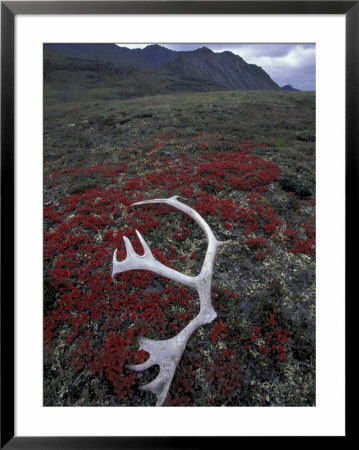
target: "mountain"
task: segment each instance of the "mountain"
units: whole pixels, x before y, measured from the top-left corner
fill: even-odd
[[[46,48],[51,49],[72,57],[97,61],[105,63],[111,63],[115,65],[125,66],[139,69],[148,68],[158,68],[177,58],[180,52],[173,51],[159,45],[149,45],[143,49],[130,49],[126,47],[121,47],[115,44],[45,44]]]
[[[165,70],[154,68],[144,68],[140,69],[120,64],[92,59],[84,59],[68,55],[49,47],[45,46],[43,54],[44,88],[44,100],[47,105],[56,104],[60,102],[80,102],[94,100],[111,100],[135,97],[178,92],[201,92],[219,90],[219,86],[208,81],[185,79],[179,75]]]
[[[245,62],[242,58],[228,51],[216,53],[205,47],[190,51],[174,51],[156,44],[140,49],[130,49],[113,44],[58,44],[44,44],[44,66],[45,94],[55,100],[78,100],[86,98],[124,98],[137,96],[161,94],[170,92],[228,90],[277,90],[281,89],[262,68]]]
[[[135,54],[150,67],[153,68],[157,67],[161,67],[170,62],[176,59],[182,52],[173,51],[159,45],[149,45],[142,49],[134,49],[131,51]]]
[[[295,88],[288,84],[284,86],[283,85],[282,90],[287,91],[300,91],[300,90]]]
[[[201,79],[213,82],[224,89],[233,90],[277,90],[281,88],[274,82],[264,70],[258,66],[246,63],[242,58],[228,51],[216,53],[205,47],[201,48],[193,51],[183,52],[175,59],[164,66],[168,70],[178,74],[185,78]]]
[[[126,66],[137,68],[146,67],[147,65],[137,54],[137,53],[125,47],[119,47],[115,44],[102,43],[98,44],[45,44],[45,48],[57,51],[65,55],[77,58],[96,61],[106,63],[111,63],[115,65]]]

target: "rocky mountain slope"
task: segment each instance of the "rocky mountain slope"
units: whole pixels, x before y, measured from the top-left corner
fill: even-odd
[[[63,65],[62,69],[69,71],[69,67],[78,70],[82,66],[84,70],[132,76],[135,72],[136,77],[141,79],[142,87],[148,86],[149,93],[157,92],[145,79],[149,77],[153,79],[156,75],[164,81],[159,88],[159,92],[182,90],[280,90],[280,88],[263,69],[255,65],[246,63],[241,57],[228,51],[216,53],[205,47],[191,51],[174,51],[158,45],[150,45],[142,49],[130,49],[112,44],[45,44],[45,79],[51,69],[59,70],[59,59]],[[52,61],[56,55],[57,67]]]

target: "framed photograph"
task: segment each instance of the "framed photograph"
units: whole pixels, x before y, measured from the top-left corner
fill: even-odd
[[[346,244],[355,224],[348,216],[358,199],[358,2],[154,1],[30,2],[1,1],[1,448],[202,448],[214,440],[250,437],[348,436],[346,421],[346,349],[345,292],[352,290],[346,269],[354,248]]]

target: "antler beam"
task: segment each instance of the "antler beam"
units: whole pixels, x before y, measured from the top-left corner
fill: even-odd
[[[200,301],[200,312],[179,334],[169,340],[152,340],[145,337],[139,337],[140,350],[144,350],[150,354],[150,358],[140,365],[129,365],[128,368],[135,371],[143,371],[156,364],[160,365],[160,371],[157,377],[150,383],[141,387],[140,389],[149,391],[155,394],[157,398],[156,406],[162,406],[167,396],[175,371],[185,349],[188,339],[196,329],[205,324],[212,322],[217,316],[211,301],[211,285],[214,261],[217,249],[230,241],[221,242],[217,240],[208,224],[195,210],[178,200],[178,195],[167,199],[154,199],[135,203],[131,206],[155,203],[153,204],[163,203],[173,206],[188,215],[199,225],[206,235],[208,245],[202,268],[199,275],[193,277],[185,275],[164,265],[155,259],[150,249],[140,233],[136,230],[137,235],[144,250],[144,255],[138,255],[134,250],[128,238],[124,237],[127,254],[126,259],[120,262],[117,259],[117,249],[113,256],[113,268],[112,277],[119,273],[131,270],[148,270],[179,283],[197,290]]]

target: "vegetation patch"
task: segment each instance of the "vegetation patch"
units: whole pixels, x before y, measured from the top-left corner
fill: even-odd
[[[219,240],[231,240],[230,244],[220,249],[215,262],[212,290],[213,304],[218,316],[214,322],[197,330],[190,339],[177,370],[165,406],[315,406],[315,139],[298,139],[299,132],[315,136],[314,93],[229,91],[161,95],[127,99],[95,100],[90,97],[79,103],[64,99],[56,103],[53,96],[45,97],[44,156],[44,406],[151,406],[156,402],[153,395],[137,388],[156,377],[156,367],[142,373],[133,373],[125,366],[144,362],[149,355],[138,349],[137,336],[165,340],[177,334],[198,314],[199,302],[196,292],[147,271],[125,272],[112,281],[112,255],[116,247],[118,260],[125,259],[124,236],[129,238],[136,252],[143,252],[134,230],[141,232],[156,258],[166,265],[189,275],[197,275],[207,248],[204,233],[189,217],[163,204],[132,207],[133,202],[179,195],[206,220]]]

